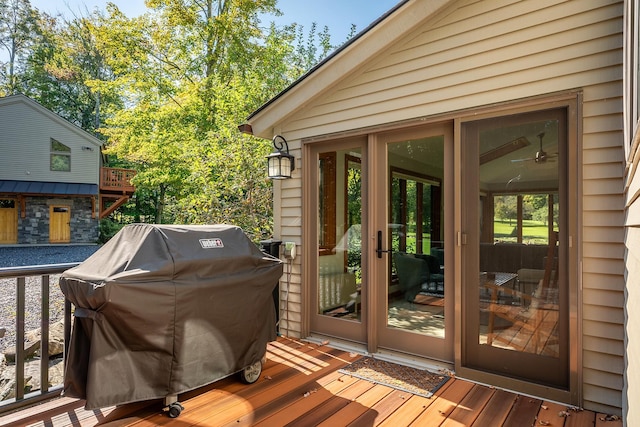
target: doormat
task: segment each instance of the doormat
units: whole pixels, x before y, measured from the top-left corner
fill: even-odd
[[[451,378],[447,375],[433,373],[426,370],[404,366],[370,357],[363,357],[339,370],[339,372],[364,380],[394,388],[403,391],[429,398]]]

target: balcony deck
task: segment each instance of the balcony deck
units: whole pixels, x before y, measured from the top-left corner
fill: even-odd
[[[128,201],[135,191],[135,188],[130,181],[136,176],[136,171],[128,169],[100,167],[100,219],[105,218],[122,205]]]
[[[129,193],[131,194],[135,192],[135,188],[131,183],[131,181],[136,174],[136,170],[118,168],[100,167],[100,190],[104,192],[119,193]]]
[[[587,411],[568,410],[566,406],[481,385],[455,378],[449,380],[429,399],[345,375],[337,370],[358,359],[358,355],[329,347],[282,337],[269,345],[266,362],[260,379],[252,385],[244,385],[233,376],[178,397],[185,410],[176,418],[170,418],[163,411],[163,401],[148,401],[91,411],[83,410],[84,401],[62,398],[0,417],[0,426],[92,426],[97,425],[114,427],[131,426],[141,427],[154,426],[281,426],[287,425],[372,426],[376,425],[403,426],[411,425],[432,426],[521,426],[612,427],[622,426],[621,420],[607,421],[605,415]],[[569,416],[559,416],[566,411]]]

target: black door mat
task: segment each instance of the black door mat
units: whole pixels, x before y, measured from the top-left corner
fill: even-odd
[[[449,375],[434,373],[421,369],[409,367],[369,357],[363,357],[339,370],[339,372],[378,384],[388,386],[393,388],[429,398],[443,385],[445,384],[450,377]]]

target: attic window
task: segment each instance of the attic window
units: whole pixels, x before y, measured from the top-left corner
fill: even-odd
[[[50,171],[59,171],[70,172],[71,168],[71,149],[67,146],[52,138],[51,137],[50,158]]]

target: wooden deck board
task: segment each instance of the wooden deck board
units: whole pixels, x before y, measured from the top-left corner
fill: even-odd
[[[390,427],[402,425],[408,425],[420,415],[433,401],[432,399],[428,399],[424,397],[416,395],[412,395],[407,401],[382,422],[378,425],[386,427]]]
[[[439,425],[508,426],[538,425],[537,421],[548,421],[550,426],[577,427],[614,427],[623,425],[621,421],[603,421],[607,416],[589,411],[568,411],[569,416],[563,417],[557,414],[567,410],[566,406],[476,384],[457,378],[449,379],[430,399],[342,374],[338,370],[359,356],[340,350],[281,337],[268,346],[268,355],[261,377],[255,384],[245,385],[232,376],[201,388],[179,395],[179,400],[185,408],[178,418],[172,419],[164,413],[162,400],[140,402],[92,411],[84,411],[84,401],[62,398],[0,417],[0,426],[67,427],[71,426],[136,427],[166,426],[171,427],[204,426],[268,426],[349,425],[354,427],[375,426]]]
[[[494,393],[496,391],[485,386],[475,385],[468,394],[464,397],[446,420],[441,425],[442,427],[466,425],[470,425],[474,422],[486,405]]]
[[[542,402],[541,400],[525,396],[518,396],[507,418],[503,424],[503,427],[518,427],[534,425],[536,417],[540,409]]]
[[[285,425],[302,416],[309,411],[309,408],[314,408],[322,404],[327,400],[347,387],[359,380],[350,376],[343,375],[337,372],[334,372],[325,378],[334,379],[325,385],[319,382],[322,388],[311,394],[305,397],[304,393],[296,394],[291,393],[275,400],[275,405],[272,405],[273,412],[269,411],[269,408],[259,409],[264,411],[266,416],[258,420],[255,426],[262,426],[267,427]],[[300,401],[304,398],[304,402]]]
[[[363,414],[358,418],[348,425],[351,427],[367,427],[377,425],[387,418],[391,414],[395,412],[398,408],[404,404],[406,400],[410,398],[412,394],[404,391],[394,390],[374,405],[372,407],[373,411],[367,412]]]
[[[320,405],[314,408],[310,408],[303,416],[297,418],[286,426],[314,426],[324,421],[332,415],[348,405],[349,403],[374,386],[374,383],[357,381],[337,394],[331,397]]]
[[[621,418],[613,419],[608,418],[607,414],[598,413],[596,416],[595,427],[622,427],[623,423]],[[588,419],[588,414],[581,414],[583,419]],[[582,425],[576,423],[575,426]],[[574,418],[577,420],[579,417]]]
[[[239,424],[244,417],[244,423],[253,421],[254,409],[266,404],[276,397],[293,391],[300,386],[301,378],[304,382],[303,388],[325,374],[325,370],[335,370],[347,364],[346,359],[340,359],[348,355],[343,351],[326,348],[307,348],[308,352],[296,351],[289,352],[290,360],[286,363],[280,363],[276,366],[269,365],[262,375],[263,380],[249,386],[237,382],[227,387],[223,394],[214,389],[217,402],[215,410],[207,403],[211,400],[202,395],[193,399],[205,403],[196,407],[191,406],[191,400],[185,400],[180,395],[179,399],[185,408],[179,419],[194,424],[214,425]],[[159,414],[150,420],[150,425],[166,425],[167,417]],[[287,356],[270,346],[270,350],[278,354],[277,360]]]
[[[541,406],[537,415],[538,425],[542,425],[552,427],[561,427],[565,426],[566,418],[560,415],[560,414],[566,411],[567,407],[566,405],[562,405],[557,403],[544,401]]]
[[[483,427],[491,425],[493,423],[496,425],[502,425],[506,419],[514,404],[517,396],[515,394],[502,390],[495,390],[495,391],[481,412],[472,425],[474,427]]]
[[[380,424],[380,426],[391,427],[401,425],[408,425],[414,420],[443,393],[455,382],[452,378],[441,387],[434,394],[431,398],[426,398],[422,396],[413,395],[401,406]]]
[[[464,399],[474,386],[472,383],[455,379],[452,385],[445,390],[442,394],[437,396],[434,402],[425,409],[414,421],[411,425],[419,426],[430,425],[439,425],[445,421],[457,407],[459,403]]]
[[[349,403],[339,411],[338,411],[326,419],[317,426],[328,427],[332,427],[338,425],[347,425],[366,413],[371,413],[377,415],[372,407],[387,395],[393,391],[393,389],[389,387],[381,385],[374,385],[374,386]]]

